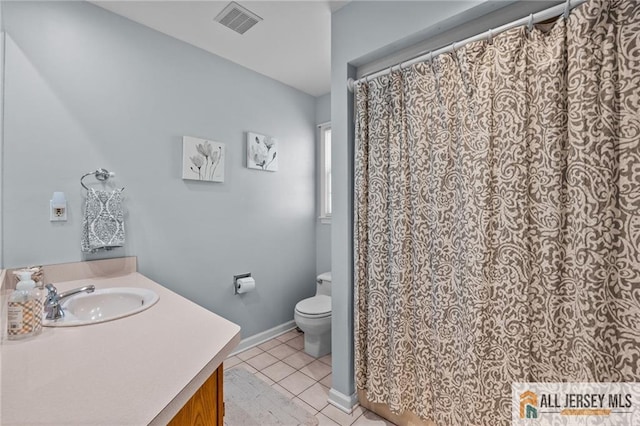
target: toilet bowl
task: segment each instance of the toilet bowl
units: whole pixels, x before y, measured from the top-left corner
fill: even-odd
[[[331,272],[321,274],[317,278],[316,296],[304,299],[296,304],[294,315],[294,319],[297,325],[304,333],[304,349],[306,353],[314,357],[318,358],[331,353]]]

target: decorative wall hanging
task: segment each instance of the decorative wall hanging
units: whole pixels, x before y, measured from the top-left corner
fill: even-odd
[[[247,168],[257,169],[265,171],[278,171],[278,157],[277,140],[269,136],[248,132],[247,135]]]
[[[183,170],[182,179],[219,182],[224,182],[224,174],[226,151],[225,144],[218,142],[193,137],[183,136]]]

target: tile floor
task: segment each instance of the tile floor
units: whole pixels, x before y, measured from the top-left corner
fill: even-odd
[[[224,365],[224,369],[235,368],[244,368],[299,405],[318,418],[320,426],[329,425],[358,425],[392,425],[392,423],[361,407],[357,407],[351,415],[344,413],[327,402],[329,390],[331,386],[331,354],[317,359],[306,354],[303,350],[304,344],[303,333],[292,330],[258,346],[244,351],[226,359]]]

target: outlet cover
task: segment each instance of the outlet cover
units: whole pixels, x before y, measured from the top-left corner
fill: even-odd
[[[67,221],[67,211],[66,202],[64,205],[56,204],[55,206],[52,199],[50,202],[50,221]]]

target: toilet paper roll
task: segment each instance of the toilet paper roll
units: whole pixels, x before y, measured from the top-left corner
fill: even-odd
[[[254,278],[250,277],[245,277],[247,278],[240,278],[236,281],[237,293],[240,294],[246,293],[254,290],[255,288],[255,282]]]

